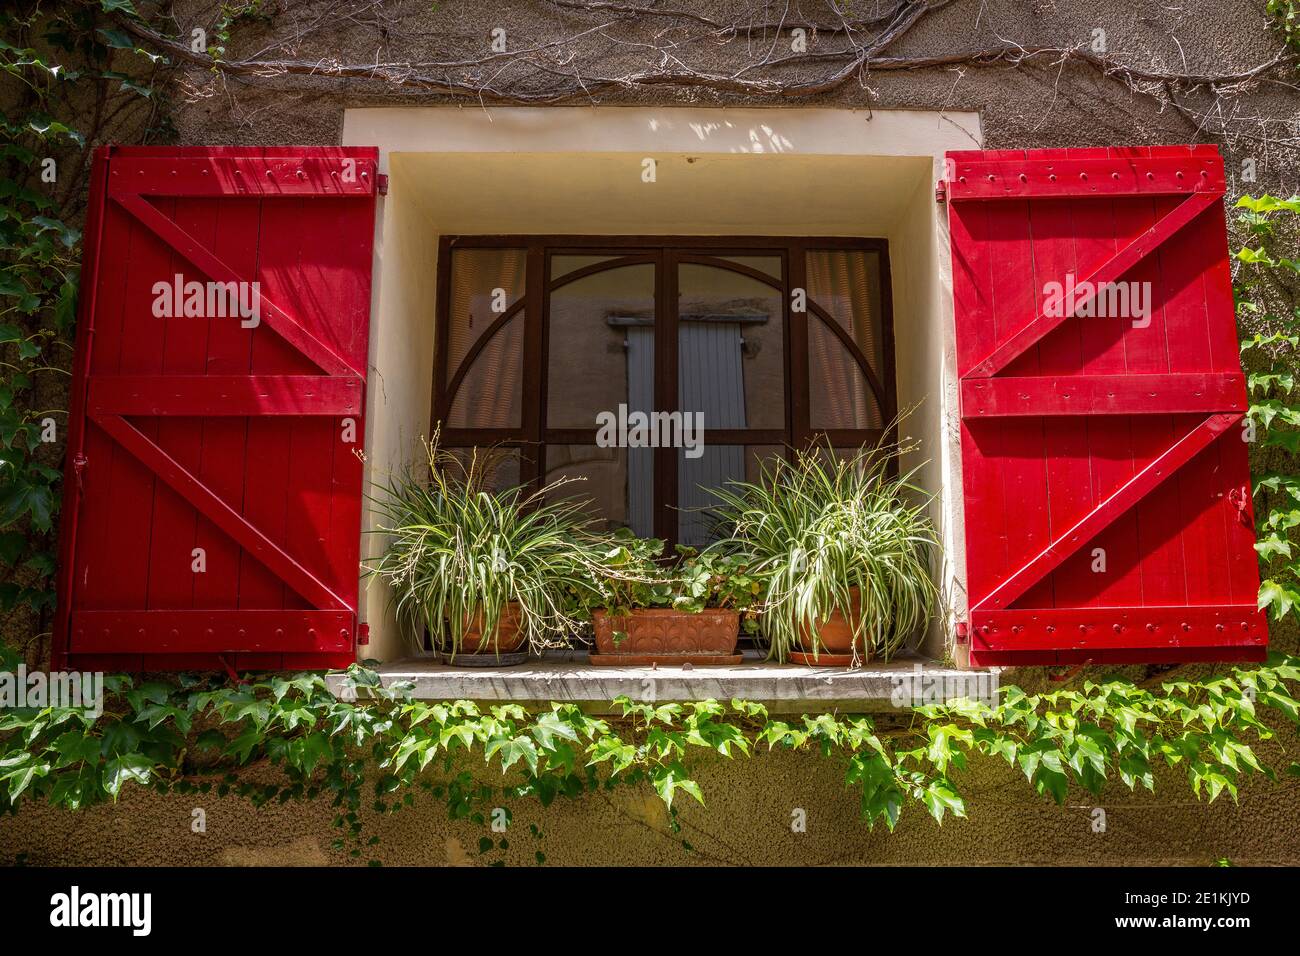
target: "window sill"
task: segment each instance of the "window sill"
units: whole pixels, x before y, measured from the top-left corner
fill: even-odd
[[[975,680],[996,681],[999,668],[982,671],[965,670],[920,657],[899,658],[887,663],[871,663],[856,669],[770,664],[751,652],[742,664],[730,666],[595,667],[587,663],[585,651],[561,651],[515,666],[487,667],[460,667],[443,664],[434,656],[412,657],[374,667],[385,685],[404,680],[414,683],[413,697],[424,700],[508,701],[528,706],[546,706],[553,702],[574,702],[595,713],[611,712],[610,703],[619,696],[658,702],[740,698],[765,704],[771,712],[783,713],[834,710],[883,711],[898,709],[893,701],[900,691],[910,700],[930,685],[964,681],[976,695]],[[331,691],[344,698],[341,676],[327,678]]]

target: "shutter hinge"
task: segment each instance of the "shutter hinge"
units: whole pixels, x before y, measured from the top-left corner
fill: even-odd
[[[383,173],[377,175],[377,186],[378,194],[385,197],[388,193],[388,186],[389,178],[387,174],[381,174]]]
[[[358,627],[357,642],[358,646],[367,646],[370,642],[369,627],[368,623],[361,623]]]
[[[947,184],[946,180],[941,179],[937,181],[935,189],[935,199],[936,203],[943,204],[947,202]]]
[[[1072,680],[1087,668],[1092,662],[1092,658],[1088,659],[1069,668],[1059,668],[1048,667],[1048,679],[1053,682],[1059,683],[1068,682]]]
[[[958,645],[964,645],[969,643],[969,623],[964,621],[956,623],[955,643]]]
[[[248,682],[242,679],[232,665],[226,655],[218,655],[218,659],[231,683],[238,686],[247,684]]]
[[[73,469],[77,485],[78,492],[84,491],[83,473],[88,464],[88,458],[83,451],[78,451],[72,459]]]
[[[1229,502],[1235,507],[1238,521],[1249,528],[1252,524],[1248,511],[1248,507],[1250,499],[1248,488],[1233,488],[1228,495]]]

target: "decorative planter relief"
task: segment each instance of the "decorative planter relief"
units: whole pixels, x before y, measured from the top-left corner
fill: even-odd
[[[590,655],[590,662],[595,665],[618,666],[661,664],[723,665],[740,663],[741,655],[736,652],[739,630],[739,613],[733,610],[709,609],[698,612],[687,612],[670,609],[635,609],[628,614],[615,616],[603,610],[592,613],[597,652]]]

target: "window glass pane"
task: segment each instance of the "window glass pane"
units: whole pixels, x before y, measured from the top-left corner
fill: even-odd
[[[521,472],[535,475],[534,456],[542,454],[541,477],[548,485],[565,476],[578,479],[550,492],[590,500],[592,510],[612,526],[626,526],[644,537],[655,533],[654,449],[600,448],[591,443],[605,413],[654,412],[656,266],[644,263],[606,268],[548,293],[545,372],[546,427],[567,444],[487,449],[496,459],[490,468],[479,462],[494,488],[519,484],[522,454],[529,458]],[[709,432],[721,429],[762,429],[788,435],[783,272],[784,252],[762,249],[751,254],[714,257],[715,264],[684,262],[678,264],[677,411],[703,415],[703,454],[693,459],[678,450],[678,510],[667,514],[684,544],[700,546],[713,538],[713,490],[732,480],[753,479],[759,459],[785,454],[782,446],[712,445]],[[445,370],[448,386],[462,372],[444,424],[452,428],[521,429],[529,397],[523,394],[524,368],[526,248],[453,248],[449,260]],[[807,251],[808,328],[809,408],[812,429],[881,429],[893,397],[878,394],[887,376],[880,253],[866,250],[828,249]],[[566,254],[547,257],[550,281],[619,259],[615,254]],[[723,261],[771,279],[778,285],[722,267]],[[871,374],[864,374],[845,338],[859,349]],[[511,430],[509,439],[518,446],[522,434]]]
[[[812,250],[806,255],[808,298],[856,344],[877,380],[883,384],[885,363],[879,253],[859,250]],[[883,428],[882,406],[852,354],[811,307],[808,318],[810,414],[813,429]]]
[[[778,256],[726,256],[720,257],[727,261],[739,264],[764,273],[776,280],[782,281],[782,259]]]
[[[713,510],[721,503],[712,491],[734,481],[756,482],[759,477],[759,468],[762,461],[784,457],[784,449],[780,446],[706,445],[702,449],[703,454],[696,458],[687,457],[684,451],[678,453],[679,512],[678,522],[679,543],[694,547],[706,545],[720,536],[717,517]]]
[[[616,257],[602,255],[555,255],[550,257],[550,279],[555,280],[579,269],[602,262],[609,261]],[[632,249],[630,253],[634,254],[640,250]]]
[[[703,413],[705,431],[715,428],[785,428],[783,300],[781,291],[755,279],[714,266],[685,264],[679,266],[678,395],[680,411]]]
[[[548,444],[546,448],[544,480],[547,498],[570,497],[584,500],[593,514],[603,519],[608,529],[625,526],[641,537],[653,537],[653,448],[604,448],[593,445],[564,445]]]
[[[458,427],[519,427],[521,421],[523,324],[522,310],[494,331],[494,324],[525,294],[526,254],[525,249],[456,249],[452,251],[445,374],[448,388],[470,351],[482,340],[483,346],[452,399],[449,424]],[[491,331],[491,338],[483,339]]]
[[[630,411],[651,411],[653,406],[654,362],[655,268],[651,263],[620,267],[593,274],[557,289],[550,297],[548,343],[547,427],[597,429],[597,415],[604,411],[617,415],[620,403]]]

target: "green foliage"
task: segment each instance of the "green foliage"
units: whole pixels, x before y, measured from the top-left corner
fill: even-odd
[[[54,598],[48,579],[53,571],[53,520],[58,508],[57,488],[60,476],[41,439],[50,435],[37,413],[34,395],[44,375],[58,370],[50,353],[59,340],[65,341],[75,313],[78,233],[56,216],[54,199],[33,187],[31,169],[70,141],[82,145],[79,134],[49,117],[41,107],[42,93],[68,81],[59,68],[43,59],[35,50],[0,39],[0,70],[32,91],[20,112],[0,114],[0,153],[3,157],[4,178],[0,180],[0,362],[4,370],[0,385],[0,529],[0,560],[5,580],[0,586],[0,612],[20,606],[49,610]],[[12,36],[18,25],[9,20],[5,34]]]
[[[110,14],[131,4],[104,1],[48,5],[19,1],[0,14],[0,68],[8,90],[0,120],[0,592],[0,613],[33,612],[40,631],[54,606],[55,530],[61,496],[61,459],[67,425],[66,392],[77,303],[81,234],[75,223],[91,145],[105,117],[122,117],[151,96],[153,71],[164,63],[163,58],[140,49],[115,26]]]
[[[1300,614],[1300,552],[1295,545],[1295,529],[1300,526],[1300,475],[1294,472],[1294,456],[1300,453],[1300,405],[1295,372],[1300,361],[1300,312],[1295,291],[1300,264],[1278,250],[1294,242],[1294,231],[1300,223],[1300,197],[1286,200],[1266,195],[1242,197],[1237,204],[1239,226],[1246,240],[1235,256],[1239,263],[1234,280],[1239,325],[1243,331],[1241,350],[1250,399],[1245,438],[1256,440],[1253,492],[1256,504],[1257,544],[1262,569],[1259,607],[1268,609],[1275,621]]]
[[[676,549],[676,562],[664,562],[665,542],[661,539],[640,539],[627,528],[618,528],[609,538],[611,546],[605,551],[595,572],[593,602],[588,610],[604,608],[617,615],[639,608],[666,608],[695,613],[708,608],[725,608],[746,611],[754,607],[762,592],[762,585],[749,571],[749,557],[716,548],[701,550],[679,545]]]
[[[753,758],[765,750],[800,751],[842,763],[846,784],[857,791],[864,823],[894,829],[908,805],[919,806],[938,822],[968,814],[959,778],[973,759],[1005,759],[1037,793],[1062,804],[1073,786],[1099,797],[1109,784],[1155,791],[1161,767],[1181,770],[1196,798],[1236,797],[1247,777],[1278,778],[1254,751],[1281,726],[1300,724],[1300,704],[1294,695],[1300,659],[1275,657],[1268,665],[1197,682],[1173,681],[1154,691],[1120,679],[1035,696],[1004,686],[996,702],[953,700],[921,706],[903,717],[824,714],[778,719],[754,702],[637,703],[623,697],[614,702],[618,718],[598,718],[564,702],[531,713],[515,703],[484,707],[468,701],[428,702],[411,699],[409,686],[384,687],[375,673],[354,665],[343,676],[346,700],[333,697],[320,674],[279,675],[240,685],[184,676],[171,683],[109,678],[110,701],[98,720],[68,708],[8,710],[0,714],[0,811],[17,812],[25,799],[73,809],[116,800],[130,784],[159,792],[235,794],[261,804],[328,798],[337,810],[335,847],[358,859],[378,841],[364,835],[363,808],[385,815],[411,806],[420,791],[444,803],[450,819],[470,821],[486,830],[480,854],[499,853],[509,845],[486,835],[492,813],[509,801],[535,798],[541,805],[623,786],[650,787],[667,806],[674,830],[681,797],[703,805],[706,796],[692,772],[700,758]],[[471,769],[477,759],[495,772],[484,775]]]
[[[718,547],[701,551],[678,545],[679,563],[673,570],[675,586],[670,605],[674,609],[696,612],[709,608],[727,608],[744,611],[753,608],[760,597],[763,589],[762,583],[749,570],[750,559],[747,555],[728,552]]]
[[[214,32],[214,44],[210,45],[208,51],[214,59],[224,59],[231,37],[231,30],[236,23],[260,21],[264,23],[271,23],[271,13],[264,9],[264,0],[235,0],[235,2],[222,2],[219,7],[219,13]]]
[[[1287,46],[1293,50],[1300,52],[1300,13],[1294,0],[1267,0],[1265,9],[1267,14],[1272,17]]]
[[[593,578],[594,592],[589,597],[589,606],[583,609],[585,616],[595,609],[604,608],[621,615],[634,608],[666,607],[671,605],[674,592],[673,582],[661,561],[666,543],[658,538],[640,539],[629,528],[618,528],[610,536]]]
[[[938,597],[930,569],[939,545],[927,514],[925,495],[910,483],[910,474],[892,478],[887,469],[900,449],[864,448],[843,459],[828,448],[799,454],[793,464],[782,459],[762,464],[756,483],[737,483],[717,493],[723,503],[718,516],[730,533],[717,547],[747,556],[750,573],[764,585],[759,629],[770,642],[772,655],[781,661],[802,642],[804,633],[814,635],[814,654],[821,645],[815,638],[818,628],[837,610],[852,626],[856,649],[885,660],[925,627],[935,611]]]
[[[716,549],[704,551],[679,546],[676,563],[663,562],[664,541],[638,538],[624,527],[612,532],[598,531],[584,501],[556,494],[559,482],[533,492],[522,486],[496,489],[492,480],[500,471],[500,456],[492,449],[473,449],[462,455],[439,450],[435,442],[428,445],[428,473],[409,472],[391,479],[372,499],[381,518],[377,532],[385,541],[380,556],[367,565],[367,573],[388,583],[398,617],[417,635],[426,627],[442,647],[459,652],[468,629],[482,616],[481,630],[495,635],[508,606],[516,607],[533,648],[566,644],[596,608],[624,614],[634,608],[671,608],[695,613],[707,608],[751,609],[763,591],[760,582],[748,572],[748,557]]]

